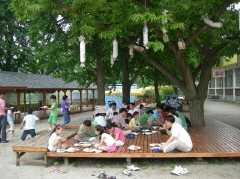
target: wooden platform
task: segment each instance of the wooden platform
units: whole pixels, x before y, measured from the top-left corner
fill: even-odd
[[[166,142],[169,137],[165,134],[156,133],[151,135],[145,135],[141,133],[134,139],[127,139],[124,146],[118,148],[115,153],[107,153],[105,152],[97,154],[95,153],[88,153],[82,152],[83,147],[78,147],[80,150],[74,153],[65,153],[47,152],[47,157],[61,157],[65,158],[66,165],[68,162],[68,157],[88,157],[111,158],[126,158],[129,163],[132,158],[171,158],[194,157],[198,158],[207,157],[240,157],[240,144],[239,142],[240,130],[215,120],[208,120],[206,126],[200,127],[193,127],[189,128],[189,133],[192,139],[194,147],[192,151],[188,153],[181,152],[179,153],[153,153],[150,148],[149,144],[154,143],[159,143]],[[128,150],[127,147],[131,145],[136,145],[141,147],[141,149],[136,151]],[[72,137],[68,142],[72,144],[76,143]]]
[[[65,164],[68,164],[68,158],[73,157],[86,157],[109,158],[126,158],[129,163],[131,162],[131,158],[172,158],[193,157],[197,158],[210,157],[240,157],[240,145],[239,140],[240,134],[240,130],[215,120],[210,120],[206,121],[207,126],[200,127],[190,127],[188,131],[192,139],[193,143],[193,149],[191,152],[187,153],[182,152],[178,153],[153,153],[149,145],[151,143],[159,143],[166,142],[169,137],[165,134],[156,133],[151,135],[145,135],[141,133],[134,139],[127,139],[124,146],[118,148],[115,153],[109,153],[105,152],[97,154],[95,153],[88,153],[82,152],[83,147],[78,147],[80,150],[74,153],[67,153],[47,152],[47,148],[38,147],[34,147],[20,148],[14,145],[13,149],[16,153],[16,164],[19,164],[19,155],[21,155],[21,152],[41,152],[47,155],[44,164],[46,164],[48,157],[63,157]],[[127,147],[131,145],[136,145],[141,147],[141,149],[136,151],[128,150]],[[73,139],[74,134],[70,134],[69,137],[68,144],[72,145],[77,142]],[[71,129],[67,130],[73,130],[78,127],[71,126]]]

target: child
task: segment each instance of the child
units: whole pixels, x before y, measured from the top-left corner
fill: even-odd
[[[114,138],[110,135],[106,133],[104,133],[104,128],[102,126],[98,125],[95,128],[95,134],[99,136],[100,143],[96,144],[95,143],[95,148],[99,149],[98,150],[110,152],[115,152],[116,150],[116,146]]]
[[[8,134],[11,130],[12,132],[12,136],[15,137],[14,132],[15,127],[14,126],[14,121],[13,116],[17,113],[12,113],[11,109],[10,111],[9,109],[7,112],[7,120],[10,126],[10,127],[7,132]]]
[[[67,141],[67,138],[63,138],[58,135],[61,135],[63,131],[63,126],[59,124],[53,129],[53,130],[48,141],[48,147],[49,151],[56,152],[58,148],[59,149],[61,148],[61,144]],[[67,148],[67,145],[64,145],[64,148]]]
[[[131,113],[127,113],[126,117],[125,118],[125,123],[128,125],[130,121],[133,117]]]
[[[102,117],[100,113],[98,113],[95,115],[95,120],[93,121],[100,125],[104,127],[106,126],[106,120],[103,116]]]
[[[129,127],[134,128],[136,129],[132,131],[136,132],[140,132],[142,128],[142,126],[140,126],[140,124],[138,120],[139,116],[139,112],[135,111],[133,114],[133,117],[129,123]]]
[[[51,111],[48,121],[50,128],[49,130],[53,130],[51,129],[56,127],[57,120],[57,116],[58,114],[57,109],[56,96],[54,95],[53,94],[50,98],[50,99],[52,103],[51,108],[44,108],[50,110],[51,110]]]
[[[107,122],[112,122],[114,117],[114,116],[118,115],[118,112],[113,112],[113,118],[112,116],[111,120],[107,120]]]
[[[25,124],[24,131],[21,137],[21,141],[22,140],[24,141],[29,133],[32,136],[30,137],[34,137],[36,136],[35,129],[35,122],[38,121],[42,122],[39,118],[34,115],[32,115],[33,110],[31,109],[33,108],[29,108],[28,107],[27,112],[29,114],[24,117],[22,122],[20,126],[20,128],[21,130],[25,121]]]
[[[143,115],[144,113],[144,105],[142,104],[140,104],[139,109],[139,116]]]
[[[110,123],[108,122],[106,126],[107,130],[109,131],[111,136],[115,139],[116,146],[123,146],[125,141],[125,137],[121,129],[117,127],[117,125],[113,122],[114,123]]]

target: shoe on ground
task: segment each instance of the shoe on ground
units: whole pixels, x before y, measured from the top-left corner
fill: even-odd
[[[182,174],[188,174],[188,170],[185,168],[181,168],[183,167],[179,166],[179,172]]]
[[[130,177],[131,175],[132,177],[132,173],[128,170],[124,170],[123,173],[124,174]]]
[[[128,171],[129,170],[138,171],[140,170],[140,168],[133,166],[135,165],[129,165],[131,166],[127,166]]]
[[[103,179],[107,179],[107,175],[104,173],[100,173],[98,177],[97,178]]]
[[[175,165],[175,167],[173,171],[171,171],[171,174],[175,175],[180,176],[182,171],[181,170],[180,166]]]
[[[10,141],[6,140],[2,140],[1,143],[8,143]]]

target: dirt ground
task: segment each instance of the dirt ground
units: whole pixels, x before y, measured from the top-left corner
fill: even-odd
[[[20,136],[22,132],[19,128],[19,124],[16,124],[16,128],[15,133],[19,136],[15,137],[8,135],[9,143],[0,143],[0,156],[1,160],[0,165],[0,179],[24,178],[25,179],[53,179],[57,178],[60,179],[67,178],[72,179],[76,178],[81,179],[96,179],[102,167],[108,176],[116,176],[117,179],[124,179],[128,178],[137,179],[145,178],[154,179],[165,178],[163,179],[180,178],[198,179],[207,178],[213,178],[211,179],[219,178],[236,179],[240,178],[240,169],[239,171],[240,158],[206,158],[202,161],[198,161],[194,158],[170,159],[132,159],[132,164],[141,168],[141,171],[132,171],[133,176],[129,177],[121,173],[127,166],[125,159],[113,159],[91,158],[74,158],[70,159],[70,163],[68,166],[64,166],[62,158],[49,158],[49,167],[46,168],[45,166],[41,164],[20,162],[20,166],[15,166],[15,154],[12,150],[12,146],[13,146],[20,141]],[[206,100],[205,107],[205,113],[206,119],[211,118],[216,119],[240,129],[240,106],[233,103],[222,102],[211,100]],[[180,165],[183,167],[188,169],[189,173],[185,175],[178,176],[172,175],[170,173],[175,165]],[[50,170],[54,162],[58,162],[61,163],[59,167],[67,172],[59,174],[50,172]],[[92,118],[92,113],[71,115],[72,120],[83,120]],[[44,130],[48,128],[47,120],[44,120],[43,123],[36,123],[36,131]],[[22,157],[25,158],[33,157],[35,159],[42,159],[44,155],[38,154],[27,154]],[[92,170],[97,172],[96,176],[91,176]],[[59,117],[59,123],[63,122],[62,117]]]

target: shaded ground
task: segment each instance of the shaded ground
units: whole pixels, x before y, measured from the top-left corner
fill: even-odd
[[[70,159],[70,166],[64,166],[62,158],[49,158],[49,167],[47,168],[41,164],[20,162],[20,166],[16,167],[15,162],[15,155],[12,150],[12,146],[19,142],[22,131],[19,130],[19,124],[16,125],[16,131],[17,137],[8,136],[9,143],[4,144],[0,142],[0,158],[2,159],[0,163],[0,178],[3,179],[21,178],[28,179],[54,179],[56,178],[61,179],[66,178],[73,179],[71,178],[84,179],[96,179],[98,176],[91,176],[92,171],[100,172],[100,168],[104,168],[108,175],[115,176],[119,179],[139,179],[144,178],[155,179],[164,178],[168,179],[179,177],[192,179],[213,178],[211,179],[220,178],[235,179],[240,178],[240,169],[239,171],[240,158],[206,158],[201,162],[197,162],[197,160],[192,158],[174,159],[132,159],[133,163],[142,169],[139,171],[133,171],[133,176],[129,177],[121,173],[126,166],[126,159],[120,159],[82,158],[74,158]],[[206,119],[211,118],[216,119],[240,129],[240,106],[230,103],[221,102],[210,100],[206,100],[205,107],[205,113]],[[173,170],[174,165],[181,165],[189,170],[189,174],[180,176],[174,176],[169,173]],[[60,168],[64,169],[68,173],[58,174],[49,172],[54,162],[60,162]],[[70,119],[75,120],[82,121],[86,119],[92,119],[92,113],[81,113],[83,114],[72,115]],[[48,129],[47,120],[43,120],[45,122],[36,124],[36,131]],[[35,159],[42,159],[44,155],[38,154],[26,154],[25,158],[33,157]],[[59,117],[59,123],[63,122],[62,117]]]

